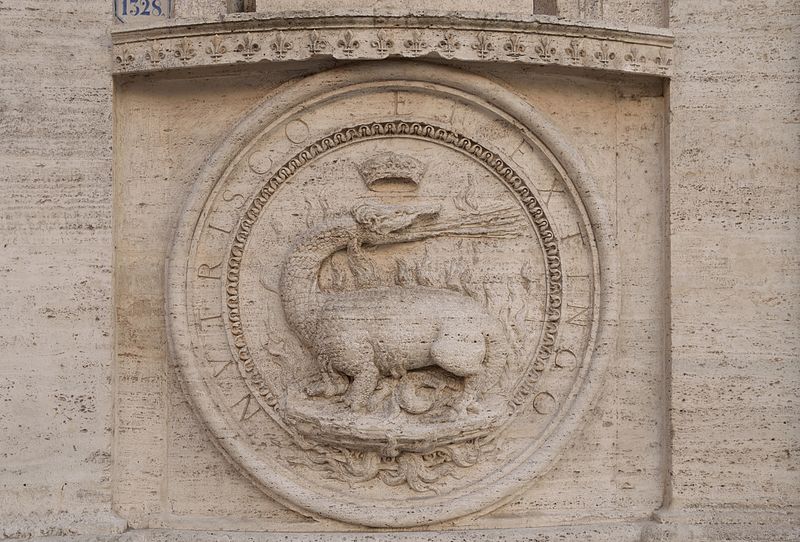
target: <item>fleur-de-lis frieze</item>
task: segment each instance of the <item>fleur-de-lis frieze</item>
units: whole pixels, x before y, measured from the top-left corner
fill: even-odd
[[[270,48],[274,53],[276,58],[281,60],[285,58],[289,51],[293,48],[293,44],[287,40],[285,34],[279,31],[274,40],[270,43]]]
[[[610,62],[616,58],[616,54],[613,52],[611,52],[609,46],[607,42],[602,42],[600,45],[600,50],[595,53],[595,57],[605,68]]]
[[[571,64],[576,65],[580,63],[582,58],[586,56],[585,50],[581,48],[581,41],[578,39],[572,39],[569,46],[565,50],[568,59]]]
[[[630,51],[626,53],[624,59],[634,71],[638,71],[641,69],[642,65],[646,63],[646,56],[640,55],[638,49],[635,47],[631,47]]]
[[[666,57],[660,48],[658,55],[654,57],[653,61],[659,71],[663,73],[668,71],[672,63],[672,59]]]
[[[534,49],[538,56],[540,60],[546,62],[550,62],[554,60],[556,53],[556,49],[552,45],[552,40],[547,37],[540,37],[538,43]]]
[[[210,41],[210,45],[206,48],[206,52],[212,60],[212,62],[216,62],[227,52],[227,48],[224,44],[224,39],[219,36],[215,34]]]
[[[343,52],[347,56],[352,56],[357,48],[359,48],[360,44],[358,40],[354,39],[354,35],[352,31],[348,30],[344,33],[342,38],[338,40],[337,45]]]
[[[671,72],[674,60],[669,45],[624,42],[620,39],[588,35],[568,38],[542,34],[540,30],[501,29],[475,30],[448,28],[437,30],[425,28],[411,28],[404,30],[378,27],[371,36],[365,35],[367,30],[356,28],[329,29],[294,28],[282,30],[254,30],[224,34],[210,34],[202,36],[178,36],[121,43],[114,46],[113,61],[116,70],[128,72],[133,69],[149,71],[188,66],[260,59],[264,57],[277,61],[293,57],[298,49],[310,51],[312,55],[334,55],[341,58],[385,58],[394,54],[410,57],[417,57],[432,53],[448,59],[460,57],[483,61],[496,59],[535,64],[555,64],[569,66],[590,66],[600,69],[621,69],[631,72],[645,72],[667,77]]]
[[[245,59],[249,59],[253,57],[261,48],[260,44],[255,41],[252,37],[250,33],[247,33],[241,40],[236,47],[235,51],[241,54]]]
[[[179,59],[183,64],[185,64],[194,57],[196,56],[196,52],[191,43],[188,39],[184,37],[175,47],[174,52],[175,57]]]
[[[410,39],[406,40],[404,44],[406,49],[408,49],[412,54],[416,55],[420,55],[427,47],[427,43],[423,40],[422,33],[418,30],[414,30]]]
[[[509,38],[509,40],[504,44],[503,48],[507,56],[517,59],[523,56],[526,50],[526,45],[524,44],[522,36],[518,35],[514,35]]]
[[[327,49],[328,44],[317,30],[312,30],[309,35],[309,41],[308,47],[309,51],[313,54],[317,54],[321,53]]]
[[[120,54],[115,57],[115,61],[120,64],[123,69],[127,69],[135,60],[134,56],[126,47]]]
[[[394,45],[393,40],[390,39],[386,31],[382,29],[377,31],[377,39],[371,42],[371,46],[376,49],[379,54],[383,55],[388,53],[390,49],[392,49]]]
[[[494,50],[494,46],[485,32],[482,31],[477,34],[477,41],[472,45],[472,49],[476,51],[477,54],[480,59],[487,59]]]
[[[457,39],[455,33],[451,31],[446,31],[443,38],[438,44],[439,53],[446,58],[451,58],[457,50],[461,47],[461,43]]]
[[[150,45],[145,54],[146,59],[154,66],[159,65],[166,55],[162,47],[160,42],[153,40]]]

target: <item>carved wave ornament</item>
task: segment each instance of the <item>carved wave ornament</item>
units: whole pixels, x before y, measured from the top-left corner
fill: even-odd
[[[401,527],[437,522],[488,509],[521,491],[553,462],[589,407],[607,352],[594,346],[603,321],[613,318],[613,265],[599,276],[599,248],[614,261],[606,221],[596,200],[591,220],[573,182],[586,191],[592,183],[575,152],[533,110],[511,94],[482,79],[446,69],[404,64],[402,79],[390,64],[367,74],[348,68],[321,74],[270,99],[241,124],[207,164],[178,229],[170,267],[168,308],[172,351],[195,406],[222,449],[269,494],[295,509],[364,525]],[[356,121],[343,124],[336,112],[347,110]],[[491,140],[478,127],[496,125]],[[601,289],[609,300],[600,319]],[[331,93],[318,101],[316,87]],[[452,106],[449,119],[435,114]]]

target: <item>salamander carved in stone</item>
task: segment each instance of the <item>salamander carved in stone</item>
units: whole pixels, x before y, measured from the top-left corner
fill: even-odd
[[[320,269],[324,262],[340,250],[358,251],[362,247],[409,243],[446,235],[487,238],[506,238],[518,235],[518,216],[508,209],[468,214],[455,220],[442,220],[438,204],[397,205],[364,203],[354,206],[348,214],[328,219],[319,227],[299,237],[287,259],[282,273],[281,296],[288,323],[303,344],[315,357],[321,370],[320,379],[306,389],[309,396],[341,396],[353,411],[364,411],[382,376],[400,378],[408,371],[436,366],[463,380],[463,393],[453,403],[459,416],[475,409],[481,393],[495,384],[513,351],[500,321],[481,304],[460,292],[427,286],[373,286],[344,292],[322,292],[318,285]]]

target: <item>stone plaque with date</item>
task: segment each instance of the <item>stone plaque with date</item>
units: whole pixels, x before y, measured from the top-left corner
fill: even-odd
[[[114,0],[114,14],[116,19],[120,22],[126,23],[144,21],[151,21],[170,17],[172,10],[172,0]]]
[[[250,113],[207,161],[180,220],[168,269],[168,322],[172,352],[196,410],[229,458],[266,492],[295,510],[363,525],[399,527],[439,522],[492,508],[515,496],[545,471],[572,437],[591,404],[607,353],[598,338],[601,319],[613,319],[613,258],[603,209],[591,201],[591,180],[577,152],[540,114],[508,90],[479,77],[432,66],[384,64],[371,70],[339,69],[285,86]]]

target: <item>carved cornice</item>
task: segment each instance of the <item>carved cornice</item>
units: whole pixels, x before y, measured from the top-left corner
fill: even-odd
[[[648,28],[597,27],[550,17],[494,19],[471,16],[389,16],[379,17],[363,15],[309,16],[275,16],[238,14],[219,21],[174,21],[158,27],[122,28],[113,32],[113,74],[125,74],[243,63],[298,61],[324,57],[348,60],[376,60],[390,58],[443,58],[449,60],[533,64],[668,77],[672,74],[672,35],[667,30]]]

